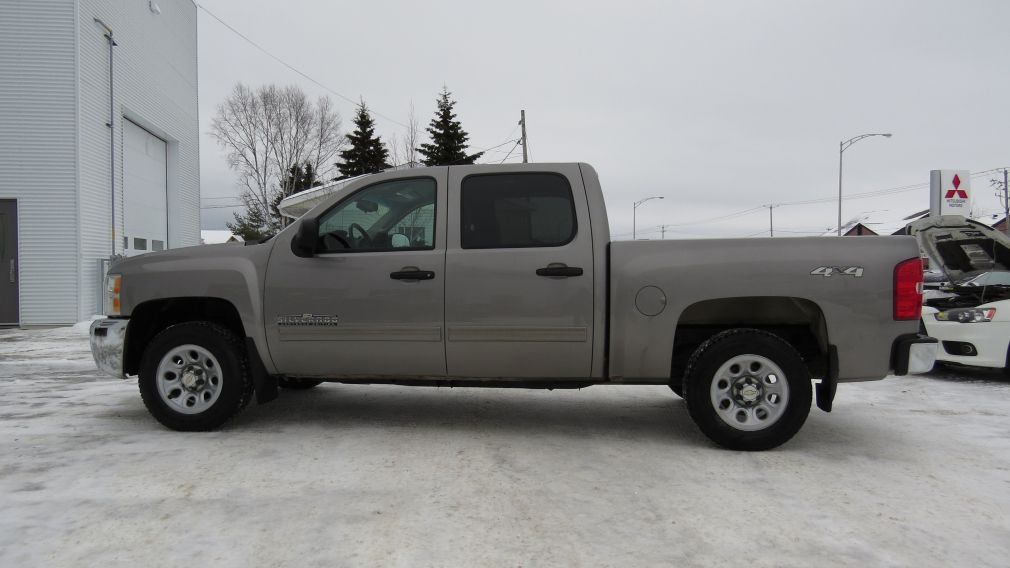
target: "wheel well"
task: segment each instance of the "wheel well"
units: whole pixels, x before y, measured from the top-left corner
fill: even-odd
[[[188,321],[210,321],[223,326],[234,332],[240,338],[246,337],[238,311],[229,301],[218,298],[183,297],[157,300],[142,303],[132,311],[128,328],[124,352],[124,370],[126,374],[137,374],[144,350],[153,337],[169,326]]]
[[[738,297],[704,301],[693,304],[683,311],[678,322],[674,342],[671,367],[671,378],[682,379],[689,358],[700,345],[713,336],[728,329],[739,328],[750,328],[763,330],[776,334],[788,342],[799,352],[813,377],[825,377],[828,372],[828,339],[824,315],[818,306],[810,300],[792,297]]]

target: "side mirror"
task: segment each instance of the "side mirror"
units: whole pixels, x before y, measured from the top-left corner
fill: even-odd
[[[311,258],[315,253],[318,240],[318,220],[314,218],[308,219],[308,218],[301,221],[293,239],[291,243],[291,250],[296,256],[304,258]]]
[[[405,248],[410,247],[410,241],[408,237],[400,233],[396,233],[391,236],[391,244],[392,248]]]
[[[356,205],[357,209],[363,212],[368,213],[375,213],[378,209],[378,204],[373,201],[365,199],[358,199]]]

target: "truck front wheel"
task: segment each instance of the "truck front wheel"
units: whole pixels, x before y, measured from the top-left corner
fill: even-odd
[[[718,334],[701,345],[691,357],[684,381],[684,394],[690,414],[703,433],[717,443],[729,449],[751,451],[767,450],[783,444],[795,435],[803,425],[811,407],[812,389],[809,372],[800,355],[790,344],[774,334],[754,329],[733,329]]]
[[[168,327],[157,335],[146,348],[140,364],[139,387],[144,404],[155,418],[166,427],[181,431],[206,431],[215,429],[237,414],[251,399],[253,388],[244,347],[240,339],[228,329],[213,323],[200,321],[182,323]]]

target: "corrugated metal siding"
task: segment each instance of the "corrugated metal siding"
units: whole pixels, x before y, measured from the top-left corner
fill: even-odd
[[[79,17],[81,178],[80,187],[82,281],[80,288],[81,303],[80,318],[90,315],[94,309],[98,275],[94,259],[109,256],[111,247],[109,134],[106,124],[109,119],[109,64],[108,45],[101,28],[93,20],[97,16],[112,28],[118,46],[114,48],[116,217],[117,252],[122,252],[123,218],[123,168],[122,139],[123,115],[168,142],[169,246],[173,248],[200,244],[197,73],[197,17],[195,5],[189,0],[159,0],[160,16],[150,12],[147,1],[79,0]]]
[[[75,321],[78,313],[78,259],[76,179],[75,7],[74,0],[0,0],[0,198],[18,198],[20,261],[20,309],[22,324],[55,324]]]

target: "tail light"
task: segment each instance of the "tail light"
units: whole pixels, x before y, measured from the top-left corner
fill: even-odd
[[[903,261],[894,268],[893,315],[893,320],[916,320],[920,318],[922,301],[923,272],[921,259],[917,257]]]

